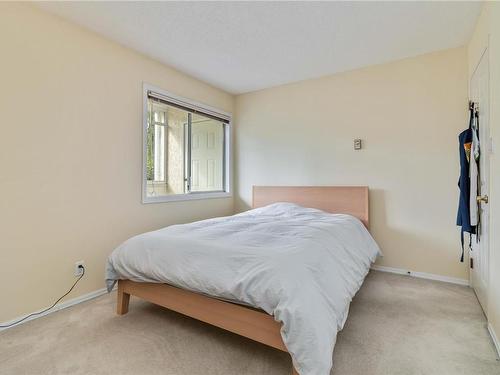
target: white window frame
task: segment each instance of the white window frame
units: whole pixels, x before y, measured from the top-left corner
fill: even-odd
[[[142,178],[142,204],[169,202],[174,201],[182,201],[195,200],[217,198],[225,198],[232,197],[232,138],[231,134],[232,124],[232,114],[192,100],[184,98],[147,83],[143,83],[143,143]],[[185,107],[217,116],[229,120],[225,127],[224,140],[224,191],[218,192],[192,192],[181,194],[176,194],[148,197],[147,192],[147,132],[148,110],[148,92],[153,92],[163,97],[168,101],[179,102]]]

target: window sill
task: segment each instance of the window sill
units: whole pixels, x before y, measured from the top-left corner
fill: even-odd
[[[142,202],[143,204],[158,203],[170,202],[179,201],[200,200],[204,199],[225,198],[232,197],[232,193],[228,192],[198,192],[200,193],[181,194],[177,194],[167,195],[152,197],[143,197]]]

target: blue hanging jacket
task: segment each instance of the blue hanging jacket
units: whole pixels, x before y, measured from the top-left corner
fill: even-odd
[[[472,226],[470,220],[470,178],[469,173],[470,161],[470,154],[473,134],[472,125],[474,111],[473,106],[470,110],[470,115],[469,128],[460,133],[459,138],[460,173],[460,177],[458,182],[458,186],[460,190],[459,203],[457,217],[457,225],[461,227],[461,246],[462,244],[461,262],[464,262],[464,232],[474,234],[476,230],[475,226]]]

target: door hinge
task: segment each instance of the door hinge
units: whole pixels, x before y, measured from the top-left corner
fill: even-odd
[[[473,258],[470,258],[470,268],[473,269],[474,267],[473,262]]]

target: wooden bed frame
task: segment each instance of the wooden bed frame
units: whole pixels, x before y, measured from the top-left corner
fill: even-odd
[[[264,311],[225,301],[199,294],[165,284],[136,282],[129,280],[118,280],[117,314],[122,315],[128,312],[130,296],[135,296],[185,315],[259,342],[282,351],[288,352],[282,340],[280,332],[281,324]],[[369,222],[368,187],[364,186],[348,187],[344,186],[305,187],[253,186],[253,207],[255,208],[278,202],[291,202],[307,207],[317,208],[332,213],[347,213],[359,218],[368,229]],[[298,373],[292,365],[292,375]]]

